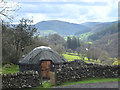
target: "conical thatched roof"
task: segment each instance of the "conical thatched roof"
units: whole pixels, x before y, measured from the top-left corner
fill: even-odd
[[[67,62],[67,60],[56,52],[54,51],[49,47],[41,46],[42,47],[38,47],[34,49],[23,58],[19,61],[19,64],[27,64],[25,65],[34,64],[40,64],[41,60],[50,60],[55,64],[63,63]]]

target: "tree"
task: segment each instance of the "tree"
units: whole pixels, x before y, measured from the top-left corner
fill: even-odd
[[[14,46],[12,42],[13,38],[13,30],[9,27],[5,25],[3,25],[2,28],[3,29],[2,36],[2,63],[12,62],[10,61],[12,61],[16,54],[15,55],[16,52]]]
[[[0,61],[3,61],[2,60],[2,54],[3,52],[6,48],[4,48],[4,46],[1,45],[4,43],[2,39],[3,38],[2,35],[2,31],[6,29],[4,28],[7,26],[4,25],[6,21],[6,20],[10,20],[10,22],[13,18],[13,15],[15,15],[15,12],[20,8],[18,3],[10,1],[7,1],[7,2],[3,0],[1,0],[0,3],[0,37],[2,37],[0,40],[0,48],[1,46],[0,51]],[[7,45],[7,47],[11,48],[10,52],[11,51],[13,50],[10,45],[8,46],[8,44],[4,44]],[[10,56],[8,55],[5,56],[6,58]],[[7,32],[3,33],[5,34],[9,33]],[[2,49],[3,47],[4,49],[3,51]],[[1,65],[1,62],[0,63]]]
[[[82,41],[79,41],[79,45],[76,49],[76,50],[79,55],[81,52],[82,55],[86,55],[87,51],[86,52],[87,44]]]
[[[67,48],[70,49],[71,47],[71,38],[69,37],[67,37]]]
[[[37,29],[30,24],[31,22],[31,21],[26,19],[22,19],[21,21],[20,19],[20,24],[16,25],[18,26],[14,25],[13,28],[14,35],[13,36],[13,41],[12,39],[14,46],[15,44],[16,54],[16,58],[20,58],[18,57],[20,53],[18,52],[20,51],[27,46],[32,44],[33,36]]]
[[[3,18],[7,19],[6,18],[10,20],[14,19],[13,18],[14,13],[20,8],[19,4],[17,2],[9,1],[2,0],[0,3],[0,19],[3,20],[5,19]]]
[[[77,47],[77,40],[75,36],[74,35],[71,41],[71,49],[75,51],[75,50]]]
[[[72,38],[68,37],[67,38],[67,49],[73,49],[71,50],[75,51],[77,47],[80,47],[80,41],[78,37],[77,39],[74,35]]]
[[[51,48],[60,54],[64,53],[65,51],[65,49],[63,45],[61,44],[57,44],[59,45],[49,45]]]
[[[114,60],[109,58],[110,57],[108,53],[106,52],[108,51],[103,50],[100,55],[99,57],[99,61],[100,60],[102,64],[111,65],[113,65],[111,64],[115,61]]]
[[[95,47],[91,47],[88,51],[87,53],[87,57],[91,59],[97,60],[99,57],[102,51],[100,48]]]

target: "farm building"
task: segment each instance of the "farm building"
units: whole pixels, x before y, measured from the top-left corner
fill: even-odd
[[[21,72],[29,70],[33,70],[38,71],[38,72],[41,77],[41,74],[43,78],[50,78],[50,71],[54,71],[55,66],[58,64],[62,64],[67,62],[67,60],[56,52],[49,47],[43,46],[39,46],[41,47],[38,47],[34,49],[19,61],[19,71]]]

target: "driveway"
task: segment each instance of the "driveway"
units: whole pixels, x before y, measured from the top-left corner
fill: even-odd
[[[118,88],[118,85],[120,89],[120,86],[119,86],[120,85],[120,82],[119,83],[117,82],[88,83],[88,84],[76,84],[76,85],[69,85],[69,86],[58,86],[58,87],[53,87],[53,88]],[[119,84],[119,85],[118,84]]]

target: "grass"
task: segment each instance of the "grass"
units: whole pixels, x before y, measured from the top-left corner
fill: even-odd
[[[65,58],[67,60],[70,62],[70,61],[74,61],[76,59],[82,60],[87,63],[94,63],[101,64],[99,58],[97,61],[92,59],[88,60],[88,58],[81,54],[78,55],[77,53],[71,53],[65,52],[67,53],[62,54]],[[84,57],[84,61],[83,59]]]
[[[93,83],[106,82],[117,82],[118,80],[118,78],[88,78],[84,79],[82,81],[72,82],[67,82],[60,84],[62,85],[58,85],[54,86],[50,84],[52,83],[48,82],[43,83],[43,87],[42,87],[41,86],[32,88],[29,90],[34,90],[42,88],[46,88],[50,88],[58,86],[67,86],[71,85],[82,84]]]
[[[76,59],[82,59],[80,57],[76,55],[66,54],[62,54],[65,58],[66,59],[69,61],[74,61]]]
[[[78,35],[80,40],[82,40],[86,39],[94,33],[88,32],[86,33],[85,33]]]
[[[4,65],[2,69],[2,74],[6,74],[11,73],[12,74],[19,71],[19,66],[17,65],[12,65],[14,64],[10,65],[6,64],[8,65]]]
[[[114,61],[112,65],[120,65],[120,60],[115,60],[117,61]]]

